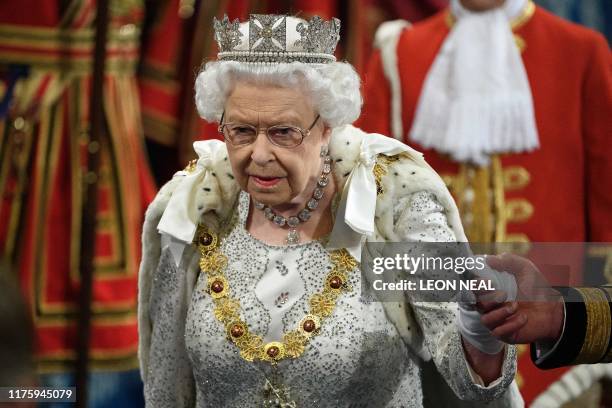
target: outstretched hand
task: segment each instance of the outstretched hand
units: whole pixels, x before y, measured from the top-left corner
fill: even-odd
[[[564,316],[564,307],[560,293],[553,289],[535,265],[529,260],[520,256],[506,253],[501,255],[487,256],[487,264],[498,271],[505,271],[514,275],[518,289],[517,300],[512,302],[505,302],[505,297],[489,293],[477,294],[477,308],[481,315],[481,321],[492,333],[498,339],[510,344],[521,344],[539,341],[556,341],[560,336],[562,331]]]

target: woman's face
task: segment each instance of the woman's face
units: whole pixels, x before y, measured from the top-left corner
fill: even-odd
[[[313,184],[320,174],[322,161],[320,156],[321,146],[328,144],[331,132],[319,119],[308,136],[304,138],[301,144],[292,148],[285,148],[274,145],[267,139],[265,132],[260,131],[256,139],[252,144],[236,146],[226,142],[233,172],[241,188],[249,193],[254,200],[276,207],[300,205],[311,196]],[[226,102],[225,109],[224,123],[236,123],[247,124],[260,128],[266,128],[276,125],[290,125],[306,130],[313,122],[317,115],[306,92],[299,86],[289,88],[273,85],[259,84],[243,81],[237,81]]]

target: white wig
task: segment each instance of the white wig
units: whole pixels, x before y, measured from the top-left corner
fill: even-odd
[[[201,117],[210,122],[220,121],[227,97],[233,88],[236,80],[243,80],[289,87],[304,85],[314,107],[325,123],[332,128],[352,123],[359,117],[362,101],[360,90],[360,79],[354,69],[349,63],[335,62],[324,64],[309,64],[300,62],[269,64],[252,64],[234,61],[214,61],[206,64],[197,77],[195,84],[195,96],[197,109]]]

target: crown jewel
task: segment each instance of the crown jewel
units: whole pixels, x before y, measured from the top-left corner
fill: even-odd
[[[217,42],[220,49],[231,49],[240,44],[241,42],[240,38],[242,34],[239,30],[239,23],[238,19],[233,20],[235,21],[230,22],[226,14],[221,21],[214,18],[215,39]]]
[[[282,15],[251,14],[248,22],[240,23],[238,19],[230,21],[226,14],[222,20],[214,19],[215,38],[219,48],[218,59],[226,61],[237,61],[249,63],[286,63],[294,61],[308,63],[328,63],[336,60],[333,54],[339,39],[340,21],[336,18],[326,21],[317,15],[307,21],[294,17]]]

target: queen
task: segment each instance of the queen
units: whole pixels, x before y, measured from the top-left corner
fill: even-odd
[[[466,241],[456,206],[440,178],[425,162],[421,154],[391,138],[366,133],[350,125],[361,113],[360,80],[350,64],[335,61],[334,51],[339,38],[340,22],[275,15],[251,15],[247,22],[214,20],[215,37],[219,46],[218,60],[206,64],[196,79],[196,105],[203,119],[216,123],[224,142],[213,140],[194,143],[198,159],[177,173],[160,191],[147,212],[143,235],[143,257],[139,278],[140,361],[147,407],[422,407],[423,401],[421,370],[422,362],[431,359],[458,399],[496,402],[507,407],[522,403],[513,382],[516,365],[515,349],[494,339],[481,323],[478,311],[453,303],[426,303],[413,301],[408,292],[403,303],[365,301],[361,296],[360,252],[363,242]]]

